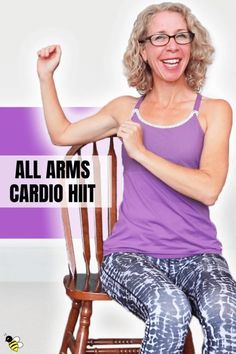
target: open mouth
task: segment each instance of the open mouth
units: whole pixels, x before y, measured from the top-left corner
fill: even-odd
[[[178,65],[180,63],[181,59],[177,58],[173,58],[175,59],[168,59],[162,60],[162,64],[163,62],[166,66],[170,67],[174,67]]]

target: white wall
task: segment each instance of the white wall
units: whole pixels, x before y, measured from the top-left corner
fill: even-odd
[[[133,23],[139,11],[148,5],[153,3],[153,0],[143,0],[137,1],[119,0],[72,0],[68,3],[64,1],[50,0],[35,1],[25,0],[18,2],[11,0],[7,2],[2,2],[0,27],[1,33],[0,100],[0,106],[36,106],[41,104],[35,67],[36,63],[36,51],[42,47],[52,43],[60,43],[63,51],[62,62],[57,73],[57,85],[63,106],[101,106],[110,99],[122,94],[136,92],[128,89],[125,79],[122,74],[121,61]],[[234,43],[236,2],[232,0],[207,0],[203,1],[191,0],[183,0],[183,3],[190,7],[205,26],[209,29],[216,47],[216,59],[209,74],[209,78],[205,92],[208,95],[228,98],[233,104],[234,82],[236,70],[234,62],[236,48]]]

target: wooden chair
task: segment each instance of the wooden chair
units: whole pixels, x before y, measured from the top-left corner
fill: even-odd
[[[79,208],[81,221],[83,248],[83,253],[86,271],[82,273],[77,272],[75,252],[70,221],[69,209],[63,205],[62,210],[62,216],[64,227],[68,259],[69,274],[64,277],[64,284],[66,291],[72,302],[72,306],[69,315],[60,352],[60,354],[67,354],[69,348],[72,354],[87,354],[91,353],[98,354],[138,354],[142,339],[138,338],[120,338],[88,339],[90,322],[92,314],[92,307],[93,301],[110,301],[111,299],[106,293],[102,292],[99,277],[99,271],[103,258],[103,240],[110,233],[117,218],[117,158],[113,141],[115,137],[113,136],[105,139],[109,143],[108,154],[111,158],[111,172],[112,180],[111,207],[108,208],[106,216],[107,232],[104,232],[104,213],[101,207],[96,207],[94,211],[95,223],[95,255],[98,267],[97,273],[91,273],[90,269],[91,257],[89,221],[88,209],[85,207]],[[184,354],[195,354],[190,329],[185,343]],[[78,145],[71,148],[67,153],[66,158],[76,155],[81,155],[82,148],[86,145]],[[92,143],[93,147],[92,155],[98,156],[98,152],[97,143]],[[76,336],[73,336],[77,321],[79,324]],[[100,167],[96,165],[97,173]],[[116,345],[120,345],[119,349]]]

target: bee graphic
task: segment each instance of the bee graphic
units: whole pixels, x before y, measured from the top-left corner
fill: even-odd
[[[9,348],[13,351],[18,352],[19,349],[23,347],[23,343],[21,342],[20,341],[20,337],[17,336],[13,338],[12,336],[8,335],[7,334],[5,341],[8,342]]]

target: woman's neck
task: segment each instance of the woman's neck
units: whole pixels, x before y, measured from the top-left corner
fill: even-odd
[[[160,107],[167,108],[177,104],[177,103],[182,101],[185,100],[192,99],[196,94],[188,85],[184,77],[182,77],[177,81],[173,82],[169,82],[162,80],[155,80],[153,86],[152,90],[148,93],[148,96],[150,100],[156,102]]]

